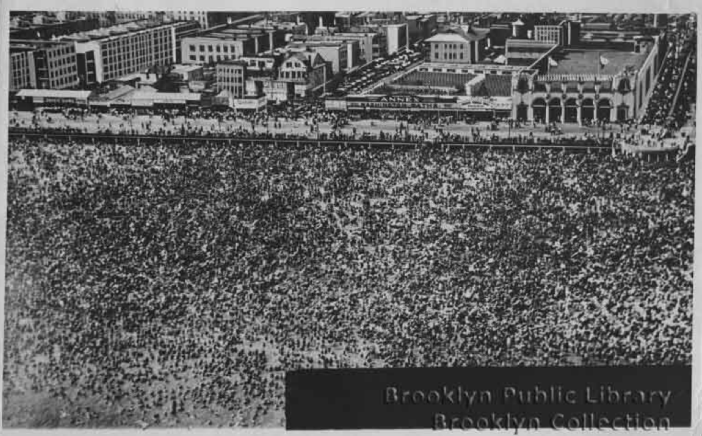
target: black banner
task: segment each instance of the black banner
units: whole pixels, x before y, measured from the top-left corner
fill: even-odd
[[[617,429],[652,430],[691,426],[691,366],[662,366],[658,367],[520,367],[498,368],[434,368],[303,370],[286,373],[286,426],[287,430],[360,429],[499,429],[516,431],[530,429],[609,430]]]

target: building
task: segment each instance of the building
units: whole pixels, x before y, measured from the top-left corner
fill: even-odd
[[[199,34],[200,30],[200,23],[193,21],[184,21],[180,22],[174,23],[175,27],[175,36],[176,58],[176,62],[179,64],[183,63],[182,48],[182,41],[186,38],[195,36]]]
[[[204,79],[203,68],[197,65],[174,65],[170,72],[170,74],[178,77],[178,79],[186,82],[195,81],[199,81]]]
[[[436,15],[430,14],[425,15],[408,15],[405,17],[408,28],[408,38],[410,44],[425,40],[432,36],[437,30],[437,24]]]
[[[64,107],[68,106],[89,107],[89,98],[91,95],[91,91],[63,90],[39,89],[23,89],[16,93],[16,103],[18,108],[22,110],[30,110],[39,107]]]
[[[80,83],[76,62],[76,50],[72,43],[56,41],[10,40],[10,90],[16,90],[24,88],[53,89],[68,89],[77,87]]]
[[[161,21],[164,16],[164,12],[152,11],[115,11],[111,14],[114,18],[114,25],[124,24],[136,21],[147,20]]]
[[[479,62],[483,58],[487,44],[488,30],[480,29],[476,29],[469,26],[464,26],[460,27],[455,27],[446,32],[437,34],[426,41],[430,46],[430,58],[431,62],[446,62],[470,64]]]
[[[320,34],[310,37],[294,37],[293,39],[297,41],[318,40],[341,41],[358,41],[358,60],[353,62],[353,66],[366,64],[376,59],[382,54],[378,42],[382,35],[374,32],[337,32],[333,33]]]
[[[490,119],[494,116],[508,117],[512,109],[512,84],[515,74],[522,72],[524,68],[498,65],[447,63],[432,63],[422,64],[412,67],[398,76],[367,92],[339,95],[325,99],[325,107],[329,110],[337,111],[360,112],[376,111],[381,112],[429,112],[433,113],[470,116],[479,119]]]
[[[32,47],[24,47],[10,44],[10,52],[9,91],[16,91],[27,88],[36,88],[36,76],[33,52]]]
[[[400,24],[389,24],[386,26],[387,44],[387,54],[390,55],[406,50],[409,46],[409,34],[408,27],[406,23]]]
[[[63,38],[74,42],[77,55],[78,73],[84,83],[89,85],[117,79],[132,74],[140,72],[156,67],[171,65],[177,61],[176,36],[180,27],[187,28],[191,27],[193,23],[180,22],[164,24],[151,21],[140,21],[84,33],[76,34]]]
[[[364,59],[361,56],[361,44],[373,41],[360,35],[350,34],[353,36],[344,36],[344,34],[330,34],[328,35],[316,35],[308,37],[301,41],[308,42],[322,42],[326,41],[335,42],[341,42],[347,44],[347,58],[346,69],[349,70],[366,63]],[[366,45],[367,49],[370,46]]]
[[[545,60],[535,64],[536,72],[529,75],[523,74],[513,82],[514,96],[513,118],[541,122],[577,123],[581,124],[601,120],[612,122],[635,119],[643,113],[663,60],[660,54],[664,47],[659,37],[642,37],[631,43],[585,43],[571,47],[557,47]]]
[[[247,66],[259,62],[259,67],[254,70],[247,70],[246,89],[246,96],[258,96],[265,95],[267,100],[273,102],[282,102],[307,97],[314,93],[323,91],[325,83],[330,75],[328,73],[328,63],[317,53],[313,51],[294,51],[290,50],[281,57],[267,57],[247,59]]]
[[[263,75],[273,75],[278,66],[278,59],[272,55],[261,55],[263,56],[243,57],[238,59],[246,64],[246,69],[248,74]]]
[[[174,21],[195,21],[199,23],[200,28],[204,30],[236,21],[242,24],[248,24],[259,19],[260,15],[256,15],[252,13],[220,12],[214,11],[180,10],[174,11],[173,10],[165,12],[165,16]],[[248,19],[251,21],[240,21]]]
[[[56,17],[49,17],[32,13],[28,16],[22,17],[13,17],[10,23],[10,39],[41,40],[46,40],[78,32],[84,32],[100,28],[100,21],[94,17],[80,17],[73,19],[65,20],[61,20]],[[41,18],[36,20],[29,18]]]
[[[246,69],[247,63],[242,61],[227,61],[216,64],[216,89],[219,91],[227,91],[232,98],[243,98],[245,94],[245,89]]]
[[[281,47],[285,44],[285,31],[267,26],[255,27],[249,24],[240,26],[234,23],[213,28],[209,31],[196,36],[184,38],[181,44],[182,58],[182,63],[210,64],[226,60],[234,60],[244,56],[254,56]]]
[[[330,75],[335,75],[352,68],[349,65],[348,43],[344,40],[340,41],[320,41],[308,40],[304,42],[294,42],[288,45],[288,49],[292,52],[313,52],[319,54],[323,60],[329,63],[331,68]]]
[[[563,44],[564,38],[564,30],[562,26],[556,25],[535,25],[534,28],[534,40],[540,42],[545,42],[559,45]]]

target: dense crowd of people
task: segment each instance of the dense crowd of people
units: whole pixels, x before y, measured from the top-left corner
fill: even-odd
[[[682,127],[689,117],[689,102],[696,98],[696,76],[697,72],[696,65],[697,29],[696,25],[691,25],[671,35],[675,39],[671,42],[672,46],[665,58],[655,85],[650,97],[645,113],[640,124],[664,126],[676,129]],[[687,61],[689,56],[691,62]],[[678,93],[679,85],[681,89]],[[674,109],[673,105],[677,105]]]
[[[277,426],[283,422],[284,371],[299,368],[504,365],[689,364],[691,359],[694,162],[644,163],[627,157],[537,150],[523,153],[419,150],[405,152],[225,145],[127,147],[111,143],[79,144],[50,139],[9,141],[3,418],[5,426]]]

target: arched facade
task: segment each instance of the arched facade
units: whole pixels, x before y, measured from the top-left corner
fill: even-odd
[[[604,121],[602,120],[611,121],[611,116],[612,104],[609,99],[600,99],[597,103],[596,116],[597,114],[597,120]]]
[[[562,109],[561,98],[556,97],[549,100],[548,109],[548,117],[547,122],[562,122],[563,107]]]
[[[593,98],[587,98],[582,100],[581,107],[581,121],[591,121],[595,119],[595,104]]]
[[[546,112],[546,101],[542,98],[538,98],[533,101],[532,105],[533,111],[533,119],[539,122],[544,122],[546,119],[547,110]]]
[[[518,103],[516,117],[518,121],[527,121],[528,119],[528,105],[524,104],[525,103],[520,103],[519,105]]]
[[[576,98],[570,98],[565,101],[565,106],[564,123],[578,123],[578,106]]]

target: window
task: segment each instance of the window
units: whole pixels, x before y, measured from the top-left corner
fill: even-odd
[[[195,45],[190,45],[189,47],[190,51],[196,51],[196,49]]]
[[[212,45],[209,45],[208,47],[208,51],[211,52],[213,52],[213,48]]]
[[[218,45],[216,48],[216,50],[218,53],[221,52],[221,46]]]
[[[204,52],[205,50],[204,45],[200,45],[199,48],[199,50],[200,52]]]

